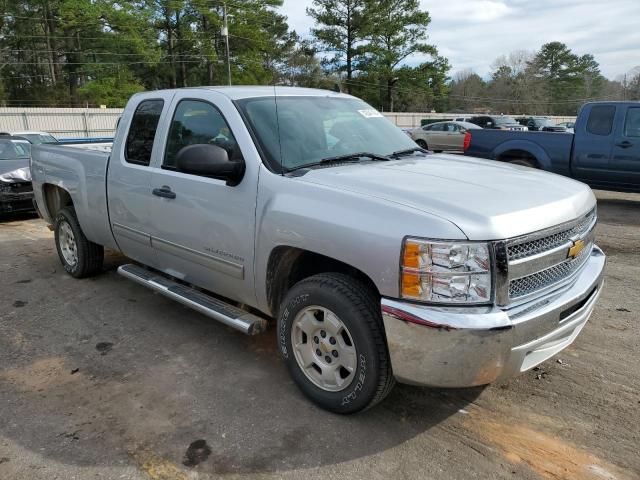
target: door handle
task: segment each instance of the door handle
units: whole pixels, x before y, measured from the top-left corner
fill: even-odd
[[[152,191],[153,195],[155,195],[161,197],[171,199],[175,199],[177,195],[173,192],[169,186],[163,186],[160,188],[154,188]]]
[[[623,141],[616,144],[616,146],[618,146],[622,148],[629,148],[633,146],[633,143],[628,141]]]

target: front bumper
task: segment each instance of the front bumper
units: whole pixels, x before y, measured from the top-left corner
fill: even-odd
[[[598,247],[594,247],[590,257],[571,286],[549,294],[513,308],[503,310],[497,307],[438,307],[421,305],[386,298],[382,298],[382,312],[393,371],[399,382],[440,387],[466,387],[482,385],[512,377],[541,363],[570,345],[581,331],[591,314],[602,289],[606,257]]]

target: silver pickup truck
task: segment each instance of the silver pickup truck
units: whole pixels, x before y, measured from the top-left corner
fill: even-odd
[[[58,254],[67,273],[82,278],[101,271],[104,248],[120,251],[134,262],[118,267],[124,276],[245,333],[254,335],[266,329],[269,319],[277,319],[277,342],[293,379],[310,399],[333,412],[352,413],[379,403],[397,381],[437,387],[461,387],[482,385],[514,376],[542,362],[571,344],[586,323],[601,291],[605,256],[593,241],[597,207],[592,191],[581,183],[549,173],[497,162],[426,152],[369,105],[353,97],[332,92],[286,87],[207,87],[139,93],[130,100],[119,123],[111,153],[85,151],[62,146],[37,146],[33,151],[32,172],[35,196],[41,216],[53,226]]]

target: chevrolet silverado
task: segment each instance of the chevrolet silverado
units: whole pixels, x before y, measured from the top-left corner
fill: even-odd
[[[120,251],[132,260],[117,269],[125,277],[247,334],[258,334],[275,318],[278,347],[295,382],[317,404],[336,413],[353,413],[373,406],[386,396],[396,381],[439,387],[468,387],[505,379],[532,368],[571,344],[585,325],[601,292],[605,257],[594,241],[597,202],[587,185],[556,175],[497,162],[426,152],[372,107],[349,95],[310,89],[279,87],[202,87],[141,93],[131,98],[119,123],[111,153],[45,145],[34,147],[32,171],[35,195],[41,216],[53,227],[59,260],[70,275],[79,278],[101,272],[104,248]]]

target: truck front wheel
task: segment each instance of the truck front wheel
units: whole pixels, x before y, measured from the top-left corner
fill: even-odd
[[[104,250],[102,246],[92,242],[86,238],[79,224],[73,207],[65,207],[59,211],[55,218],[54,224],[55,240],[57,251],[61,262],[65,270],[71,275],[76,278],[81,278],[89,276],[99,272],[102,268],[104,256]]]
[[[371,407],[381,401],[389,392],[394,384],[381,318],[380,304],[364,284],[349,276],[337,273],[326,273],[316,275],[303,280],[292,287],[283,301],[278,319],[278,338],[280,350],[284,357],[291,375],[303,393],[320,406],[331,411],[344,414],[357,412]]]

